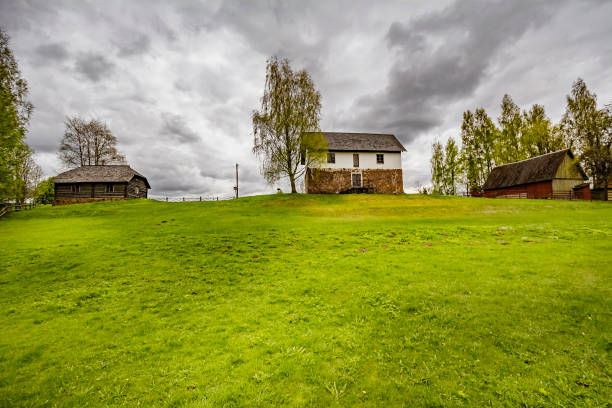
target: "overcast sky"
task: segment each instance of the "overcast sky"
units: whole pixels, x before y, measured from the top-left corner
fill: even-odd
[[[612,1],[583,0],[525,1],[285,1],[51,1],[1,0],[0,24],[12,38],[12,49],[29,84],[34,110],[28,138],[46,175],[53,175],[63,169],[56,156],[67,114],[95,117],[108,123],[130,165],[147,177],[153,187],[152,194],[167,195],[232,193],[234,164],[240,163],[242,193],[250,194],[274,191],[260,175],[258,159],[252,155],[251,114],[263,92],[266,59],[273,55],[290,58],[294,68],[307,68],[322,95],[322,131],[394,133],[409,151],[402,156],[406,192],[429,182],[429,160],[432,141],[459,137],[462,111],[482,106],[496,119],[503,94],[508,92],[523,109],[542,103],[553,121],[559,120],[565,108],[565,97],[576,77],[584,78],[590,90],[596,92],[600,104],[612,102]]]

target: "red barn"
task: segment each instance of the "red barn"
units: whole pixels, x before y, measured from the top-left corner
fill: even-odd
[[[563,150],[539,156],[533,158],[496,167],[492,170],[483,187],[485,197],[496,198],[527,198],[590,199],[589,185],[585,182],[588,178],[578,163],[574,160],[574,156],[569,149]]]

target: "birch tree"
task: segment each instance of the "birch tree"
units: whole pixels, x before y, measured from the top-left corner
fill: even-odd
[[[327,145],[319,128],[321,97],[308,73],[304,70],[293,71],[287,59],[278,60],[275,56],[267,61],[265,86],[260,109],[253,111],[252,118],[254,137],[253,151],[261,160],[263,174],[267,182],[272,184],[286,176],[289,180],[292,193],[296,193],[296,180],[304,174],[307,168],[319,168],[326,155]]]

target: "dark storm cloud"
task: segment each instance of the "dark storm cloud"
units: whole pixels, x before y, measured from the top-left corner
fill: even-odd
[[[63,61],[68,58],[69,54],[67,49],[65,45],[61,43],[51,43],[38,46],[35,51],[37,55],[43,60]]]
[[[105,57],[103,55],[90,52],[87,53],[83,53],[78,56],[75,65],[75,69],[93,82],[97,82],[104,78],[108,78],[109,74],[114,70],[114,63],[110,61]]]
[[[161,134],[169,136],[179,142],[184,143],[194,143],[200,141],[198,134],[189,127],[186,120],[183,116],[166,112],[162,114],[163,123],[162,125]]]
[[[486,70],[495,54],[506,45],[510,45],[532,27],[538,27],[551,17],[561,2],[549,3],[525,1],[497,1],[471,0],[458,1],[443,9],[405,23],[394,22],[390,26],[386,36],[388,46],[395,55],[395,60],[389,71],[387,87],[381,92],[360,98],[355,105],[358,115],[352,118],[368,128],[382,129],[396,133],[404,143],[408,143],[424,132],[442,123],[444,105],[471,95],[487,75]]]
[[[525,1],[440,0],[431,2],[349,0],[298,2],[267,0],[227,0],[165,2],[148,0],[89,2],[28,0],[0,1],[0,25],[11,35],[11,44],[29,86],[35,108],[27,140],[39,152],[46,175],[52,175],[60,168],[56,155],[66,115],[96,116],[109,123],[130,163],[150,179],[154,193],[174,194],[232,192],[235,162],[240,164],[241,192],[255,193],[269,191],[285,185],[266,186],[260,172],[258,159],[252,154],[251,112],[259,106],[265,79],[265,60],[273,55],[290,58],[293,68],[308,70],[321,93],[323,102],[321,127],[325,130],[391,132],[399,136],[408,150],[404,155],[404,180],[407,185],[428,184],[431,141],[459,135],[462,111],[483,105],[493,118],[503,93],[510,93],[522,108],[534,103],[544,104],[552,120],[558,120],[564,108],[564,97],[577,76],[583,77],[602,102],[611,100],[612,88],[611,1]]]
[[[124,38],[119,42],[116,43],[119,49],[118,56],[123,57],[138,55],[145,53],[150,49],[151,42],[150,37],[145,34],[141,33],[133,34],[133,38],[130,39]]]

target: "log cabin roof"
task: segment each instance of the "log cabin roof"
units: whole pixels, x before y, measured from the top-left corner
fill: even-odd
[[[557,151],[529,159],[503,165],[496,167],[492,170],[483,187],[484,190],[497,189],[538,182],[553,180],[566,155],[573,159],[573,153],[568,149]],[[576,164],[585,181],[588,178],[580,166]]]
[[[129,182],[135,177],[139,177],[143,179],[148,189],[151,188],[146,177],[136,171],[127,165],[93,165],[89,166],[83,166],[61,173],[54,178],[54,183],[64,184],[67,183],[87,183],[98,182],[102,183],[119,182]]]
[[[328,143],[328,151],[357,151],[380,152],[402,152],[406,150],[394,135],[390,134],[353,133],[335,132],[321,132]]]

